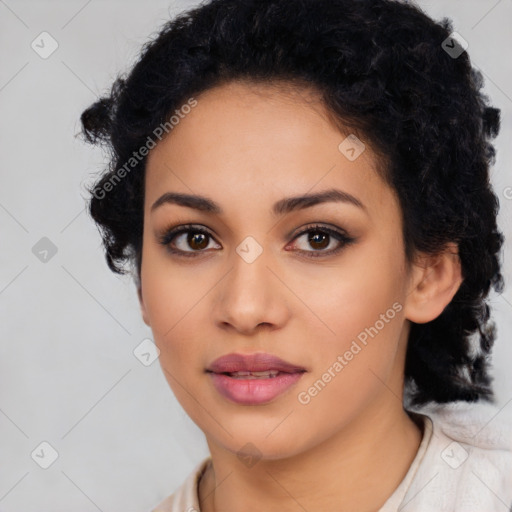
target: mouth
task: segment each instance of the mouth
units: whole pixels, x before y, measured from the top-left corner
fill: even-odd
[[[242,405],[260,405],[270,402],[288,390],[299,381],[303,374],[308,371],[304,368],[290,363],[270,354],[258,353],[252,355],[230,354],[217,359],[205,370],[210,376],[215,388],[220,395],[232,402]]]

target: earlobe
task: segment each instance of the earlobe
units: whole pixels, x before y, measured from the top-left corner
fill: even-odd
[[[141,286],[137,286],[137,293],[141,310],[142,317],[144,322],[147,326],[151,326],[150,325],[147,313],[142,295],[142,291]]]
[[[444,251],[436,255],[420,255],[413,266],[410,281],[411,285],[407,293],[404,310],[405,317],[414,323],[426,323],[438,317],[449,303],[458,290],[463,280],[460,259],[458,253],[458,246],[454,243],[449,243]]]

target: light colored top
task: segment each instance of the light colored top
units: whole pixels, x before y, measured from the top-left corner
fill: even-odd
[[[449,404],[435,404],[419,409],[408,409],[423,419],[423,436],[417,453],[403,480],[377,512],[512,512],[512,426],[500,418],[498,409],[486,403],[453,402]],[[198,483],[212,458],[208,456],[198,464],[175,492],[160,502],[151,512],[200,512],[198,493]]]

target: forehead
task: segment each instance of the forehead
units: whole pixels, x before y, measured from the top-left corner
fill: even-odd
[[[376,208],[382,207],[392,193],[379,175],[378,162],[367,142],[359,156],[353,161],[343,152],[352,139],[346,139],[350,132],[343,133],[329,121],[325,108],[314,91],[290,87],[233,82],[208,90],[194,99],[198,102],[149,153],[146,168],[146,212],[162,192],[173,191],[217,197],[219,203],[243,206],[245,210],[254,209],[255,213],[284,196],[297,195],[335,187],[359,198],[364,203],[371,203]]]

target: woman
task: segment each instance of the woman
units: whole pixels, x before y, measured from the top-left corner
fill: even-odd
[[[130,74],[115,81],[110,93],[81,114],[86,140],[109,145],[112,164],[91,189],[90,212],[102,231],[109,267],[123,274],[122,262],[131,263],[144,321],[152,329],[163,373],[181,405],[205,435],[211,453],[155,511],[314,510],[331,511],[507,511],[512,503],[512,452],[509,433],[493,406],[488,358],[496,335],[485,299],[491,287],[503,289],[498,255],[504,240],[496,225],[497,200],[488,181],[495,150],[489,140],[499,131],[499,113],[480,92],[482,81],[447,19],[436,24],[416,6],[388,0],[211,0],[169,21],[145,48]]]

